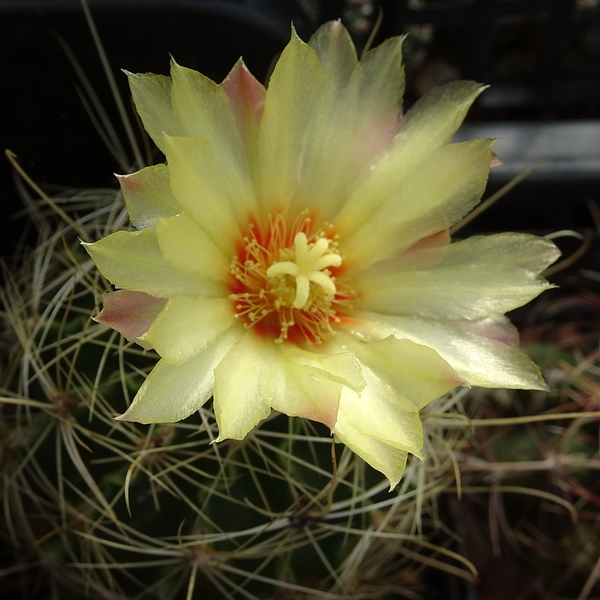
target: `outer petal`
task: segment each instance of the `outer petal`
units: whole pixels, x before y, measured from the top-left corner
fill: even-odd
[[[250,142],[254,142],[254,137],[258,132],[258,128],[263,111],[266,91],[264,87],[248,70],[241,58],[235,65],[220,85],[225,91],[229,99],[236,121],[241,138]]]
[[[171,100],[171,93],[172,83],[171,78],[165,76],[152,74],[136,74],[125,72],[128,77],[131,91],[137,111],[141,118],[145,129],[159,148],[164,151],[163,144],[163,133],[170,135],[186,135],[178,118],[174,115]]]
[[[183,364],[197,354],[213,344],[216,338],[236,323],[231,302],[225,298],[193,297],[172,297],[147,332],[143,335],[142,339],[153,347],[163,359],[170,363],[177,365]]]
[[[331,354],[320,354],[300,349],[296,346],[286,344],[281,346],[281,351],[286,360],[293,364],[307,368],[314,376],[326,378],[343,385],[359,393],[365,387],[365,382],[363,378],[361,365],[352,353],[347,352],[343,352]]]
[[[490,166],[492,140],[477,140],[445,146],[431,154],[429,159],[412,172],[401,184],[393,178],[380,181],[382,192],[387,194],[388,198],[370,218],[343,242],[346,265],[358,270],[391,256],[402,249],[408,248],[421,239],[444,229],[456,222],[477,204],[485,187]]]
[[[365,342],[340,333],[338,335],[341,343],[355,354],[361,363],[374,372],[377,377],[413,403],[415,409],[419,410],[426,405],[456,387],[466,383],[444,359],[430,347],[413,342],[407,339],[397,339],[392,336],[377,341]]]
[[[544,239],[522,234],[500,234],[491,236],[479,236],[445,246],[411,251],[395,260],[374,268],[375,274],[357,278],[357,289],[361,298],[355,305],[359,308],[380,313],[402,316],[412,315],[436,319],[477,319],[490,316],[497,317],[527,302],[549,287],[548,283],[538,277],[538,273],[554,261],[559,253],[554,244]]]
[[[230,257],[225,255],[221,249],[215,245],[208,235],[197,223],[188,212],[184,212],[167,219],[159,219],[156,225],[157,240],[163,255],[168,261],[180,269],[214,279],[218,281],[225,281],[229,274]]]
[[[421,449],[423,445],[423,433],[421,421],[417,410],[411,401],[405,398],[390,386],[381,381],[371,370],[365,369],[364,373],[368,384],[360,395],[346,388],[342,392],[340,403],[340,410],[346,422],[350,425],[359,433],[383,442],[395,448],[413,453],[422,459]]]
[[[254,193],[250,186],[249,174],[233,167],[228,172],[215,154],[212,147],[205,139],[166,137],[165,148],[173,193],[183,207],[189,211],[197,223],[205,224],[205,230],[215,244],[228,255],[232,255],[234,251],[233,243],[240,237],[238,221],[247,224],[249,215],[254,209]]]
[[[404,74],[404,67],[402,61],[402,47],[405,36],[388,39],[378,46],[372,49],[361,59],[352,75],[350,90],[354,86],[364,113],[368,118],[374,130],[365,143],[372,146],[376,153],[386,148],[398,129],[402,108],[402,100],[405,85]]]
[[[524,269],[503,265],[474,264],[440,268],[426,271],[410,272],[361,279],[357,287],[362,299],[355,304],[357,308],[385,314],[404,316],[417,316],[435,319],[479,319],[487,316],[498,317],[510,310],[523,305],[551,286]]]
[[[461,125],[475,99],[488,87],[473,81],[461,80],[451,82],[433,89],[417,101],[404,117],[399,134],[391,150],[392,154],[402,152],[406,157],[409,146],[410,152],[423,158],[432,150],[450,142],[453,136]]]
[[[275,210],[283,211],[287,208],[298,187],[306,152],[308,135],[313,125],[315,115],[319,115],[319,109],[325,86],[322,70],[316,53],[292,31],[292,39],[284,50],[271,76],[265,99],[265,106],[261,125],[259,141],[260,159],[262,170],[259,185],[259,196],[265,213]]]
[[[560,252],[553,242],[537,236],[512,232],[481,236],[475,236],[451,243],[450,237],[446,237],[445,232],[440,233],[423,239],[403,253],[391,259],[378,263],[364,272],[362,276],[391,274],[398,272],[419,271],[458,266],[478,264],[511,266],[521,268],[533,274],[539,274],[559,257]]]
[[[385,150],[397,131],[400,116],[404,77],[401,59],[402,38],[395,38],[370,52],[359,64],[347,34],[338,22],[324,25],[315,35],[314,43],[325,74],[325,88],[306,135],[307,145],[301,180],[293,206],[295,212],[307,207],[316,209],[324,220],[330,220],[347,198],[354,185],[368,172],[376,157]],[[334,76],[332,70],[340,68]]]
[[[154,226],[159,218],[166,218],[178,214],[183,210],[171,192],[168,169],[164,163],[147,167],[133,174],[117,176],[121,187],[131,222],[138,229]]]
[[[274,353],[270,342],[261,340],[251,330],[241,338],[220,363],[215,371],[214,409],[219,429],[218,441],[225,439],[241,439],[271,412],[271,400],[280,390],[272,389],[270,384],[274,383],[272,373]]]
[[[315,376],[311,374],[309,369],[304,369],[300,367],[282,362],[280,366],[281,377],[284,378],[285,391],[284,395],[274,397],[271,405],[273,409],[291,416],[297,416],[324,423],[332,432],[336,421],[340,397],[343,386],[323,376]]]
[[[103,309],[94,320],[110,327],[122,334],[130,341],[134,341],[145,347],[150,347],[139,339],[150,327],[168,300],[161,298],[157,298],[141,292],[134,292],[127,290],[119,290],[115,292],[103,294]]]
[[[339,97],[347,85],[351,76],[358,63],[356,50],[346,28],[338,20],[328,22],[322,25],[309,40],[308,45],[315,50],[322,67],[327,85],[333,89],[335,94]]]
[[[165,298],[181,295],[219,295],[223,293],[222,285],[203,277],[177,269],[163,257],[157,241],[156,232],[152,229],[148,228],[135,232],[119,231],[92,244],[82,243],[102,274],[115,286],[133,291],[144,292],[153,296]]]
[[[407,452],[391,446],[381,441],[360,433],[347,421],[345,411],[341,409],[335,428],[335,434],[338,439],[374,468],[383,473],[390,480],[390,491],[398,484],[406,467],[407,457]]]
[[[539,274],[560,257],[560,252],[554,243],[544,238],[527,234],[508,232],[485,236],[473,236],[467,239],[456,242],[446,247],[447,252],[443,254],[443,266],[450,266],[473,263],[502,264],[522,268],[532,273]],[[435,251],[423,251],[423,259],[431,261],[435,255]]]
[[[343,231],[350,233],[363,224],[390,196],[395,194],[420,163],[427,160],[434,151],[449,143],[452,137],[460,125],[472,103],[484,88],[478,84],[468,81],[456,81],[434,89],[422,98],[410,109],[401,122],[400,129],[389,149],[372,168],[372,176],[364,179],[348,198],[335,221]]]
[[[233,345],[241,333],[240,329],[231,329],[228,333],[218,338],[213,345],[182,365],[172,365],[163,360],[159,361],[141,387],[128,410],[116,420],[132,421],[144,423],[175,422],[185,418],[200,408],[212,395],[214,384],[214,368]]]
[[[349,331],[365,339],[380,339],[390,335],[411,340],[434,349],[471,385],[520,389],[548,389],[542,378],[538,367],[521,351],[515,345],[518,334],[506,318],[475,321],[434,321],[413,317],[397,317],[371,313],[361,313],[357,312],[353,321],[349,321],[344,325]]]
[[[228,354],[216,370],[215,401],[214,406],[220,433],[218,441],[228,438],[241,439],[261,420],[267,417],[273,408],[292,416],[300,416],[322,422],[332,428],[336,419],[341,385],[323,377],[315,376],[308,368],[293,364],[284,358],[279,348],[271,340],[258,337],[253,331],[249,331]]]
[[[208,140],[214,152],[217,163],[227,175],[234,177],[239,173],[249,171],[243,143],[239,133],[232,106],[224,89],[197,71],[183,67],[172,61],[171,65],[172,87],[172,104],[174,113],[182,125],[185,137],[200,138]]]

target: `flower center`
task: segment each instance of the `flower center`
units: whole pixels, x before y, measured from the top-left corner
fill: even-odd
[[[230,298],[234,304],[236,316],[244,321],[245,326],[254,328],[258,334],[271,337],[278,343],[286,341],[295,343],[308,342],[320,344],[333,334],[332,323],[340,322],[336,312],[354,298],[353,292],[339,276],[342,258],[339,252],[337,237],[328,226],[313,233],[312,223],[307,212],[303,212],[290,226],[279,212],[269,216],[269,223],[264,229],[254,224],[249,224],[248,233],[239,244],[237,255],[233,258],[230,269],[233,279]]]

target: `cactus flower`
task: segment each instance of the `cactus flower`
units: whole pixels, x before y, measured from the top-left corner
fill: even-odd
[[[336,437],[397,485],[409,453],[421,456],[423,434],[418,410],[458,385],[545,389],[538,368],[517,348],[517,334],[503,313],[531,300],[549,286],[538,274],[558,256],[555,246],[545,239],[513,232],[452,242],[447,231],[479,202],[492,160],[492,139],[450,144],[450,140],[483,87],[471,81],[456,81],[431,91],[403,115],[401,107],[404,79],[401,57],[402,38],[391,38],[359,59],[346,31],[337,21],[322,26],[307,44],[293,33],[265,89],[239,61],[221,84],[173,62],[170,77],[150,74],[129,74],[134,101],[146,129],[166,157],[165,162],[119,178],[134,231],[119,231],[86,247],[101,273],[120,290],[107,294],[99,320],[161,356],[125,413],[116,419],[143,422],[173,422],[189,416],[213,396],[220,439],[241,439],[274,410],[324,423]]]

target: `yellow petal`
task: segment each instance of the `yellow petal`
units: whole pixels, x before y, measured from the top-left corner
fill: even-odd
[[[417,101],[405,115],[397,138],[391,150],[393,154],[402,153],[406,159],[410,153],[416,155],[416,161],[422,160],[429,152],[450,142],[466,116],[469,109],[475,100],[487,87],[473,81],[461,80],[451,82],[433,89]]]
[[[367,368],[364,372],[367,383],[365,388],[359,395],[345,387],[342,392],[339,411],[343,414],[343,419],[359,433],[385,443],[395,448],[409,452],[422,459],[423,433],[422,426],[418,411],[410,400],[405,398],[391,387],[383,382]]]
[[[138,229],[149,227],[154,227],[158,218],[166,218],[177,214],[183,210],[171,192],[168,170],[165,164],[160,164],[148,167],[129,175],[117,176],[121,187],[131,223]]]
[[[346,328],[354,334],[365,339],[379,339],[391,335],[433,348],[444,359],[471,385],[503,388],[548,390],[547,386],[541,376],[539,369],[515,344],[519,336],[514,328],[506,318],[496,319],[483,319],[479,321],[438,321],[412,317],[398,317],[365,312],[356,312],[352,323],[347,323]]]
[[[357,80],[359,86],[364,94],[365,106],[372,105],[382,112],[396,113],[401,106],[401,100],[404,93],[405,82],[404,73],[404,66],[402,60],[402,45],[406,36],[398,36],[386,40],[381,44],[369,50],[360,61],[356,71],[353,75]]]
[[[466,383],[448,363],[434,350],[426,345],[421,345],[406,339],[397,339],[392,336],[376,341],[365,342],[339,332],[337,340],[354,353],[360,362],[374,372],[376,376],[397,392],[412,402],[415,408],[419,410],[424,406],[456,387]]]
[[[394,38],[371,52],[359,63],[344,28],[338,23],[325,24],[317,33],[314,44],[325,74],[325,88],[306,133],[307,145],[300,184],[293,205],[293,211],[305,207],[314,208],[324,220],[331,220],[358,181],[367,174],[376,157],[386,150],[398,130],[404,81],[401,59],[402,38]]]
[[[271,399],[280,391],[272,388],[273,380],[271,369],[273,353],[271,340],[263,340],[250,331],[245,334],[233,347],[219,364],[215,371],[214,409],[219,429],[218,441],[225,439],[241,439],[262,420],[269,416],[271,409]]]
[[[249,179],[238,170],[226,171],[218,160],[209,142],[204,139],[167,137],[165,141],[165,153],[167,157],[172,190],[179,203],[192,215],[196,222],[204,224],[206,232],[216,245],[222,249],[229,256],[234,253],[234,244],[240,236],[238,221],[247,223],[249,214],[253,209],[253,193],[249,186]]]
[[[182,365],[173,365],[163,360],[159,361],[141,387],[129,408],[118,420],[147,423],[175,422],[187,417],[200,408],[212,396],[214,384],[214,369],[238,338],[241,329],[233,328],[216,340],[214,344]]]
[[[405,469],[408,455],[406,451],[400,450],[372,437],[360,433],[346,420],[344,412],[340,411],[338,420],[335,427],[335,436],[343,443],[375,469],[383,473],[390,482],[390,490],[394,489],[400,480]]]
[[[307,367],[316,376],[324,377],[333,381],[340,383],[353,390],[359,392],[364,388],[365,384],[362,374],[362,369],[360,364],[352,353],[348,352],[342,352],[331,354],[320,354],[313,352],[307,351],[290,344],[286,344],[282,346],[281,351],[286,360],[296,365]]]
[[[234,177],[241,172],[248,173],[248,165],[243,142],[239,132],[231,104],[225,90],[209,78],[194,70],[183,67],[172,61],[171,66],[173,112],[181,123],[184,137],[199,138],[208,140],[216,158],[217,163],[224,173]]]
[[[315,51],[299,39],[294,30],[291,40],[282,53],[271,76],[267,90],[259,138],[260,161],[262,167],[259,196],[265,213],[275,210],[285,210],[296,192],[302,175],[302,167],[305,157],[308,136],[315,116],[319,114],[319,105],[324,92],[324,80],[322,70]]]
[[[426,271],[406,272],[361,280],[357,286],[362,296],[360,302],[356,303],[357,308],[380,313],[401,316],[416,316],[435,319],[478,319],[488,316],[497,317],[530,301],[551,286],[523,269],[504,265],[491,266],[474,264],[449,267]]]
[[[351,233],[369,217],[391,196],[397,194],[404,182],[418,166],[422,162],[428,160],[432,152],[449,143],[452,137],[462,122],[469,108],[478,95],[483,91],[484,87],[472,81],[455,81],[436,88],[420,99],[408,112],[401,121],[399,132],[387,151],[373,167],[371,177],[365,178],[349,197],[336,218],[336,223],[344,232]]]
[[[490,166],[493,140],[476,140],[474,141],[447,145],[432,153],[429,159],[414,169],[410,176],[399,181],[391,174],[372,173],[372,177],[379,177],[378,185],[387,198],[369,219],[344,241],[345,264],[357,270],[394,255],[402,249],[408,248],[421,239],[447,228],[459,220],[477,204],[485,187]]]
[[[465,264],[497,264],[510,265],[524,269],[533,274],[539,274],[560,257],[560,252],[554,243],[542,237],[526,234],[510,232],[484,236],[473,236],[467,239],[456,242],[446,247],[446,251],[437,251],[439,256],[443,256],[443,266],[451,266]],[[430,253],[432,257],[436,250],[423,252],[425,257]]]
[[[142,340],[150,344],[165,361],[176,365],[183,364],[212,344],[216,338],[236,323],[231,302],[226,298],[192,297],[177,296],[170,299],[147,332],[142,336]]]
[[[231,258],[223,253],[191,216],[189,212],[185,211],[180,214],[167,219],[159,219],[156,225],[157,240],[164,257],[171,263],[180,269],[224,282],[229,277],[229,266]]]
[[[285,373],[284,388],[285,394],[274,397],[271,404],[272,408],[289,416],[296,416],[322,423],[333,431],[338,414],[340,396],[343,386],[323,377],[317,377],[310,374],[309,370],[289,364],[281,364],[282,373]]]
[[[357,308],[380,313],[402,316],[411,315],[436,319],[477,319],[485,317],[497,317],[528,302],[550,286],[547,282],[538,277],[538,273],[556,259],[558,252],[554,244],[541,238],[520,234],[500,234],[491,236],[479,236],[442,247],[418,250],[407,253],[406,259],[411,267],[420,270],[408,270],[403,264],[402,256],[395,261],[400,270],[387,273],[357,278],[357,289],[361,298],[356,304]]]
[[[473,264],[498,264],[521,268],[532,274],[538,275],[560,256],[560,252],[553,242],[544,238],[532,235],[511,232],[482,236],[475,236],[452,243],[445,230],[437,234],[423,239],[406,251],[397,255],[386,261],[382,261],[360,274],[359,277],[367,277],[401,272],[418,271]]]
[[[150,228],[134,232],[119,231],[92,244],[82,243],[104,277],[114,285],[132,291],[144,292],[153,296],[163,298],[180,295],[222,295],[223,291],[222,285],[201,276],[178,269],[164,258],[159,247],[155,230]]]
[[[330,21],[320,26],[307,44],[316,51],[325,76],[327,86],[334,90],[334,94],[340,96],[347,85],[352,74],[358,63],[356,50],[348,32],[340,21]]]
[[[163,151],[163,133],[170,135],[186,135],[178,118],[174,115],[171,102],[171,89],[172,85],[171,78],[165,76],[152,74],[135,74],[126,72],[136,109],[142,120],[145,129],[158,147]]]
[[[332,428],[336,420],[340,393],[342,386],[329,378],[314,375],[309,368],[290,363],[281,353],[281,346],[273,344],[271,340],[258,337],[251,329],[231,350],[216,370],[215,399],[215,412],[219,426],[219,441],[226,438],[241,439],[261,420],[269,415],[271,408],[292,416],[299,416],[322,422]]]

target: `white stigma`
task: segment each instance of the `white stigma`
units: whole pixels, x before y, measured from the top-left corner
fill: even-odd
[[[305,232],[298,232],[294,239],[295,261],[288,261],[276,262],[267,269],[266,274],[269,278],[284,275],[289,275],[295,278],[296,284],[296,294],[292,307],[298,309],[304,307],[310,296],[310,281],[321,287],[326,296],[331,297],[335,296],[336,286],[330,274],[323,270],[328,267],[341,265],[342,259],[339,254],[328,252],[330,241],[324,237],[317,239],[310,247]]]

